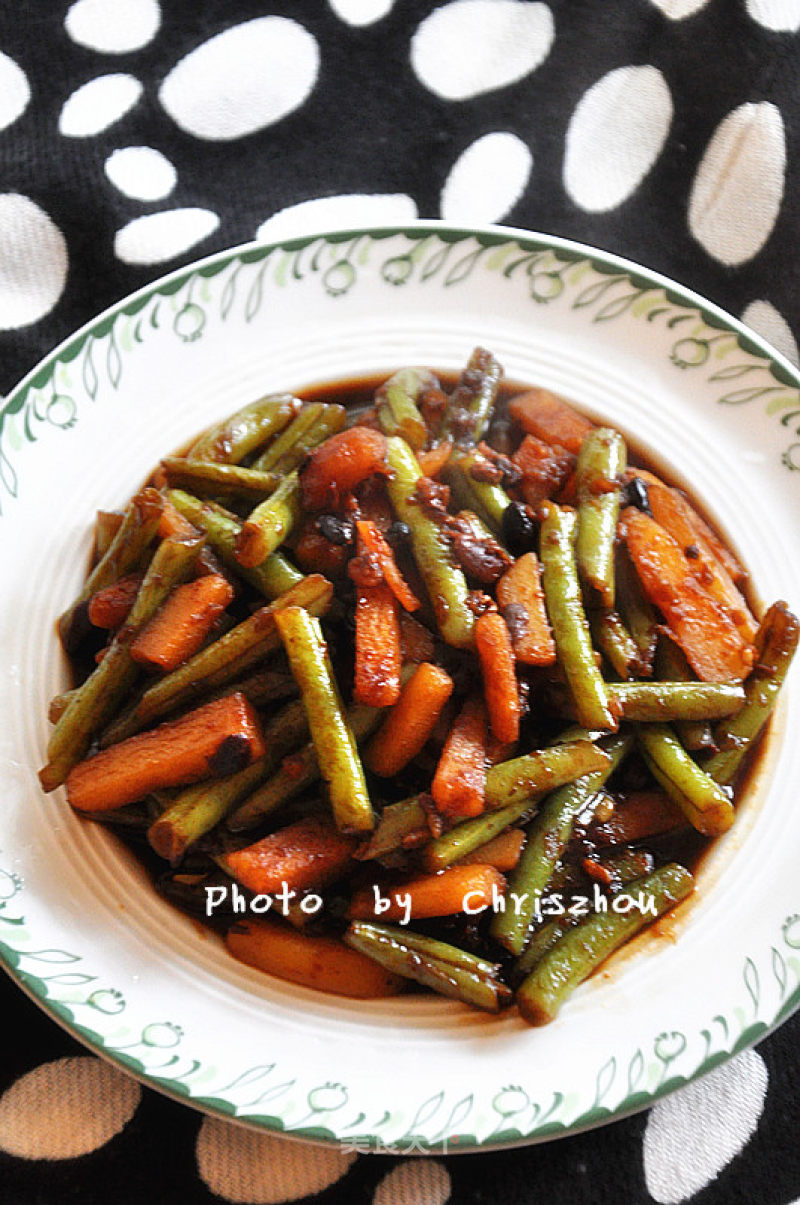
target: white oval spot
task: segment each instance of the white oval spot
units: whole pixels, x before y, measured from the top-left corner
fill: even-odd
[[[68,257],[64,236],[49,216],[31,199],[20,194],[2,194],[0,198],[0,329],[17,329],[37,321],[50,311],[61,296],[67,277]]]
[[[483,136],[472,143],[459,157],[449,172],[441,194],[441,217],[449,221],[476,224],[492,223],[503,219],[523,193],[531,173],[533,158],[528,146],[514,134],[507,132],[494,132]]]
[[[148,264],[159,263],[183,254],[214,231],[219,224],[219,217],[211,211],[201,208],[187,207],[147,215],[134,219],[116,233],[114,245],[115,254],[121,261],[130,264]]]
[[[768,300],[757,300],[750,303],[741,315],[742,320],[765,339],[779,352],[796,364],[800,361],[797,343],[786,320]]]
[[[244,1129],[223,1120],[205,1118],[197,1138],[196,1155],[199,1174],[209,1190],[228,1201],[250,1205],[276,1205],[323,1191],[342,1177],[355,1159],[355,1154],[299,1143]]]
[[[22,113],[26,107],[30,98],[30,87],[26,75],[14,60],[4,53],[0,52],[0,129],[4,129],[14,122]]]
[[[245,136],[276,122],[300,106],[310,94],[316,80],[319,66],[319,49],[313,36],[294,20],[278,16],[257,18],[230,28],[200,45],[177,63],[164,80],[159,91],[160,101],[172,119],[183,129],[196,137],[214,141],[226,141]]]
[[[710,0],[652,0],[653,4],[667,17],[672,20],[680,20],[692,15],[707,5]]]
[[[428,1160],[409,1160],[398,1165],[383,1178],[378,1185],[373,1198],[373,1205],[396,1205],[400,1202],[404,1205],[444,1205],[450,1199],[451,1183],[448,1171],[440,1162]]]
[[[58,128],[62,135],[70,137],[89,137],[101,132],[118,120],[136,104],[143,91],[142,84],[133,76],[115,73],[98,77],[86,83],[73,92],[63,105],[59,118]]]
[[[746,9],[750,17],[765,28],[776,31],[796,32],[800,27],[800,0],[746,0]]]
[[[121,192],[132,198],[147,201],[161,199],[171,192],[177,182],[177,174],[171,162],[158,150],[145,146],[134,146],[117,149],[106,159],[104,167],[107,177]]]
[[[374,23],[382,18],[391,10],[394,0],[329,0],[330,7],[340,19],[353,26],[364,26]]]
[[[353,194],[311,199],[279,210],[258,227],[256,238],[263,241],[278,241],[314,233],[383,225],[403,225],[416,219],[417,209],[415,202],[404,194],[369,195]]]
[[[547,4],[525,0],[453,0],[436,9],[423,20],[413,36],[411,44],[411,65],[421,83],[432,92],[446,99],[461,100],[504,87],[521,79],[536,69],[548,55],[554,39],[554,20]]]
[[[135,1081],[93,1055],[63,1058],[42,1064],[15,1081],[0,1098],[0,1148],[11,1155],[29,1159],[68,1159],[85,1155],[103,1146],[124,1128],[135,1112],[141,1097],[141,1089]]]
[[[661,73],[653,66],[616,68],[591,86],[578,103],[570,121],[566,138],[564,173],[565,188],[575,203],[590,212],[604,212],[622,203],[635,191],[660,154],[669,130],[673,109],[669,88]]]
[[[754,1132],[763,1109],[768,1080],[767,1070],[761,1057],[755,1051],[746,1051],[656,1104],[649,1113],[643,1143],[644,1169],[647,1188],[651,1196],[662,1205],[678,1205],[713,1181],[744,1147]]]
[[[779,110],[769,102],[742,104],[720,122],[705,151],[693,183],[688,208],[688,222],[691,233],[711,256],[727,265],[741,265],[759,252],[770,235],[777,219],[783,195],[786,152],[784,125]]]
[[[124,53],[138,49],[150,42],[159,28],[161,16],[158,0],[77,0],[68,10],[64,22],[67,33],[74,42],[102,53]]]

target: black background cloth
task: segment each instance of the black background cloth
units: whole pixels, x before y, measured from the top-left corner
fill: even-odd
[[[182,263],[250,238],[276,212],[316,198],[402,196],[421,218],[442,218],[446,186],[458,158],[480,137],[504,131],[529,150],[532,164],[523,185],[478,218],[576,239],[636,260],[695,289],[736,315],[749,314],[791,356],[800,330],[800,293],[794,259],[800,216],[800,6],[759,0],[611,0],[558,0],[516,8],[550,10],[554,37],[542,62],[519,79],[455,99],[440,94],[413,69],[410,48],[427,16],[458,5],[398,0],[369,24],[353,24],[354,6],[313,0],[167,0],[140,4],[139,21],[155,13],[153,33],[133,48],[109,51],[76,36],[76,4],[19,5],[0,0],[0,50],[23,71],[31,95],[19,115],[0,130],[0,189],[30,199],[51,220],[66,244],[66,276],[47,290],[33,319],[0,330],[0,389],[6,391],[55,344],[106,306]],[[29,1115],[64,1089],[54,1124],[70,1125],[70,1108],[86,1106],[74,1082],[75,1061],[93,1059],[4,977],[0,981],[0,1202],[30,1205],[230,1200],[260,1202],[301,1199],[310,1192],[324,1202],[477,1203],[680,1201],[788,1205],[800,1198],[800,1149],[797,1140],[800,1017],[725,1068],[654,1110],[588,1133],[528,1149],[425,1161],[363,1157],[304,1176],[282,1167],[273,1138],[261,1150],[245,1139],[228,1151],[240,1178],[199,1156],[203,1117],[146,1089],[117,1131],[90,1151],[53,1158]],[[200,139],[172,119],[159,99],[159,86],[178,61],[209,39],[248,20],[282,15],[304,28],[317,43],[320,67],[310,95],[292,113],[241,138]],[[596,83],[618,69],[656,68],[672,99],[668,127],[649,168],[608,208],[581,205],[564,178],[567,149],[581,101]],[[762,148],[765,175],[776,174],[773,213],[764,219],[757,195],[729,199],[702,227],[747,221],[748,206],[763,229],[749,255],[719,253],[731,240],[700,237],[691,220],[693,190],[715,130],[744,105],[781,127],[786,163],[771,162],[769,138]],[[202,209],[219,219],[212,231],[181,251],[138,263],[120,254],[119,232],[138,219],[176,209]],[[110,73],[129,74],[143,85],[136,103],[97,134],[64,134],[63,106],[79,87]],[[153,147],[175,168],[176,185],[163,196],[147,200],[116,188],[104,167],[115,150]],[[704,1152],[685,1135],[715,1109],[731,1121],[729,1150]],[[18,289],[26,243],[4,241],[0,198],[0,294]],[[637,112],[617,114],[619,138],[637,138]],[[292,1168],[321,1161],[317,1151],[292,1146]],[[102,1112],[116,1089],[105,1083],[95,1106]],[[694,1159],[695,1177],[666,1172]],[[247,1180],[247,1161],[259,1161],[260,1179]],[[716,183],[738,179],[728,163]],[[508,0],[483,0],[498,11]],[[459,221],[470,220],[462,198]]]

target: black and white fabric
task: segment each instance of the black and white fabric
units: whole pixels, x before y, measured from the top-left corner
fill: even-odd
[[[236,242],[315,230],[441,217],[465,226],[496,222],[578,239],[639,261],[688,285],[744,319],[795,362],[800,334],[800,277],[793,262],[800,229],[800,0],[322,0],[64,0],[22,5],[0,0],[0,391],[7,390],[52,346],[103,308],[168,270]],[[4,979],[0,983],[0,1200],[20,1205],[216,1201],[256,1204],[302,1200],[383,1205],[432,1205],[535,1201],[791,1205],[799,1201],[800,1018],[644,1114],[545,1146],[459,1158],[379,1158],[262,1136],[171,1103],[86,1052]]]

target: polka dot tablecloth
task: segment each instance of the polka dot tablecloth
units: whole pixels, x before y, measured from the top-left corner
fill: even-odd
[[[800,275],[794,263],[800,227],[800,0],[162,0],[82,0],[22,5],[0,0],[0,386],[5,391],[54,344],[107,305],[168,270],[235,242],[328,228],[441,217],[462,225],[500,222],[593,243],[672,276],[743,318],[794,361],[800,332]],[[220,1201],[259,1204],[299,1200],[396,1205],[539,1202],[752,1203],[787,1205],[800,1199],[800,1019],[643,1114],[551,1144],[509,1152],[416,1159],[320,1148],[254,1133],[172,1103],[89,1054],[45,1016],[5,977],[0,982],[0,1201],[23,1205]]]

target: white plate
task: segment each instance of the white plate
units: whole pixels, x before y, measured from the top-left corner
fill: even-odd
[[[0,760],[4,787],[0,827],[0,952],[12,976],[77,1037],[147,1083],[198,1108],[278,1132],[365,1149],[456,1151],[528,1142],[585,1128],[642,1107],[756,1040],[800,1002],[800,885],[798,881],[800,742],[782,738],[799,727],[800,696],[793,680],[748,805],[703,868],[699,897],[680,922],[680,940],[652,936],[579,990],[550,1027],[531,1031],[513,1011],[494,1019],[436,997],[374,1002],[347,1001],[291,986],[236,964],[216,941],[155,896],[138,866],[102,828],[74,817],[61,791],[45,797],[36,783],[47,740],[46,701],[66,683],[66,668],[54,635],[54,620],[76,593],[86,568],[94,511],[122,505],[163,453],[258,394],[417,363],[459,369],[478,342],[496,353],[509,377],[550,387],[631,434],[684,478],[751,567],[761,597],[800,605],[800,397],[797,371],[732,318],[683,288],[608,254],[563,241],[507,230],[467,231],[423,223],[405,229],[352,232],[224,252],[170,276],[112,308],[55,351],[12,393],[0,412],[0,504],[4,570],[0,595]]]

